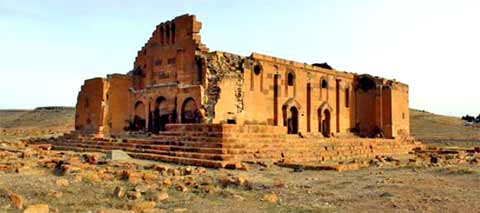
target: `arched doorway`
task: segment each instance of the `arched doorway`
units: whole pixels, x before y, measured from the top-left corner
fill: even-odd
[[[135,112],[133,122],[133,129],[136,130],[144,130],[145,128],[146,123],[145,114],[145,106],[143,102],[139,101],[135,103]]]
[[[197,114],[197,107],[195,102],[193,98],[187,98],[183,103],[182,107],[181,116],[181,123],[199,123],[199,120]]]
[[[294,106],[292,106],[289,110],[289,115],[287,119],[287,124],[288,134],[298,134],[298,109]]]
[[[168,111],[166,98],[165,98],[161,96],[156,99],[155,103],[155,107],[153,113],[153,130],[156,134],[160,131],[164,131],[165,130],[165,126],[169,121],[169,117],[170,113]]]
[[[331,114],[329,110],[327,109],[325,109],[323,113],[322,119],[323,118],[321,122],[322,122],[322,131],[321,131],[324,137],[330,137],[331,133],[330,128],[331,118]]]

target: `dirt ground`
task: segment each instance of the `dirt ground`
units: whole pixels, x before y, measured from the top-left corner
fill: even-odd
[[[456,131],[466,131],[466,137],[458,137],[459,133],[445,134],[448,125],[459,125],[457,118],[444,118],[422,112],[413,113],[412,132],[429,140],[427,144],[444,147],[463,147],[446,150],[433,149],[404,156],[383,156],[367,161],[368,167],[353,171],[342,172],[328,171],[316,171],[279,167],[270,162],[248,163],[246,171],[219,169],[212,169],[138,160],[111,160],[103,154],[50,151],[47,147],[30,147],[18,141],[22,138],[57,135],[72,129],[72,110],[51,113],[41,112],[40,116],[35,113],[23,111],[12,113],[1,122],[0,141],[0,212],[41,212],[42,206],[36,204],[46,204],[50,212],[480,212],[480,150],[475,151],[472,147],[480,147],[479,142],[475,140],[479,133],[459,126]],[[428,130],[442,127],[445,131],[435,130],[428,136]],[[43,124],[37,120],[47,120]]]
[[[25,146],[20,144],[2,143],[0,151],[0,212],[20,212],[32,204],[47,204],[52,212],[95,212],[102,209],[113,209],[134,210],[148,212],[182,211],[191,212],[434,212],[480,212],[480,155],[463,153],[436,157],[434,164],[430,154],[418,154],[393,158],[381,158],[371,162],[369,167],[349,172],[295,170],[263,162],[259,164],[248,164],[248,171],[210,169],[138,160],[115,161],[109,160],[102,154],[49,151]],[[23,205],[18,207],[11,197],[12,193],[22,197]],[[123,195],[114,191],[118,187],[123,190]]]

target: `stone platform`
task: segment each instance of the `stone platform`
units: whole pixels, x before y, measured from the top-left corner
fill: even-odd
[[[68,150],[84,152],[100,152],[107,153],[113,150],[123,150],[134,158],[170,162],[182,164],[218,168],[236,168],[243,161],[260,161],[267,160],[293,163],[298,162],[312,162],[339,161],[364,158],[373,158],[378,155],[391,155],[406,154],[415,149],[423,149],[425,145],[412,139],[380,139],[352,137],[348,138],[325,138],[316,136],[304,137],[297,135],[287,135],[284,127],[257,125],[208,124],[168,124],[165,132],[146,138],[131,138],[115,139],[97,138],[75,132],[70,133],[58,138],[33,140],[29,143],[38,144],[51,144],[54,150]]]

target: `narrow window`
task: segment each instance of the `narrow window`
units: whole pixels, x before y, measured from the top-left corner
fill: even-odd
[[[170,42],[170,34],[171,32],[169,24],[167,24],[166,27],[165,32],[166,30],[166,43],[169,44]]]
[[[164,35],[165,37],[164,33],[164,29],[163,24],[160,28],[160,42],[162,46],[164,43]]]
[[[289,74],[288,72],[287,78],[287,82],[288,86],[293,86],[295,82],[295,77],[293,73],[291,71]]]
[[[261,73],[262,69],[260,65],[255,65],[254,70],[255,75],[259,75]]]
[[[321,88],[326,89],[328,87],[328,83],[326,79],[323,79],[321,83]]]
[[[172,23],[171,30],[171,35],[172,43],[175,43],[176,29],[175,23]]]

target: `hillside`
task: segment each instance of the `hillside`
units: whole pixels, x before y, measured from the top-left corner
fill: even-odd
[[[0,139],[4,139],[6,140],[19,138],[43,136],[52,136],[61,134],[73,130],[74,126],[75,109],[72,107],[40,107],[33,110],[0,110]]]
[[[411,109],[410,111],[411,131],[412,135],[416,138],[430,144],[447,145],[459,145],[480,146],[480,129],[472,127],[465,126],[463,121],[457,117],[439,115],[419,110]]]

